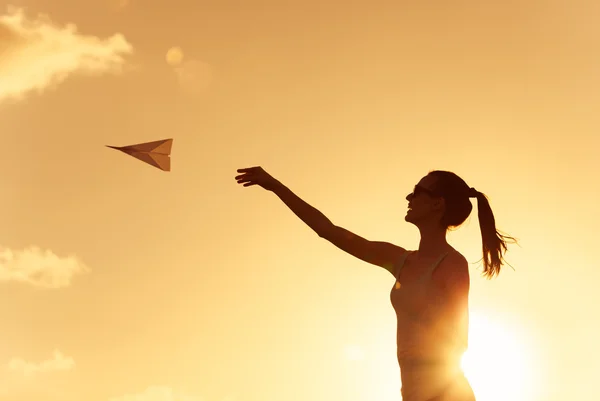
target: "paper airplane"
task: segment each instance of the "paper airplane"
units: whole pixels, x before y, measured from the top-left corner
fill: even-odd
[[[173,139],[166,139],[157,141],[150,142],[121,147],[106,145],[107,147],[119,150],[136,158],[164,171],[170,171],[170,156]]]

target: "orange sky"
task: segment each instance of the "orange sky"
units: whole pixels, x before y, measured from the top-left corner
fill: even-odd
[[[385,240],[414,250],[419,233],[404,221],[407,193],[429,169],[451,169],[489,197],[500,228],[521,240],[506,256],[511,265],[493,282],[479,276],[480,237],[476,214],[449,239],[473,263],[470,305],[477,325],[472,326],[473,382],[479,401],[495,401],[502,389],[513,387],[512,401],[596,401],[592,385],[600,369],[598,265],[595,240],[600,218],[596,211],[600,182],[595,177],[600,105],[600,4],[592,1],[508,1],[489,7],[474,1],[438,2],[380,2],[252,1],[13,1],[25,14],[6,13],[0,20],[0,113],[3,229],[0,233],[0,399],[18,401],[399,401],[399,374],[395,359],[395,317],[388,296],[394,279],[382,269],[357,261],[316,236],[271,194],[235,185],[236,168],[260,165],[339,225],[373,240]],[[102,145],[125,145],[174,137],[172,171],[165,173]],[[176,45],[184,51],[182,65],[168,65],[165,54]],[[488,348],[485,332],[507,332]],[[514,360],[501,367],[502,346]],[[494,367],[498,380],[485,380],[485,371]]]

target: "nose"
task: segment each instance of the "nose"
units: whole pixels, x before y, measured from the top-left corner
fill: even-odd
[[[409,201],[412,199],[413,194],[411,193],[410,193],[406,196],[406,200]]]

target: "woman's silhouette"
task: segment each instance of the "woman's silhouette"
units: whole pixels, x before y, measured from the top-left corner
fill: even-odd
[[[467,347],[468,319],[468,298],[470,282],[467,260],[446,241],[446,234],[449,229],[460,226],[472,212],[471,198],[476,198],[483,246],[483,274],[490,278],[498,274],[504,262],[503,255],[506,251],[508,242],[515,242],[514,238],[502,235],[496,228],[493,214],[485,195],[468,186],[465,181],[452,172],[433,171],[423,177],[407,197],[408,209],[405,220],[419,228],[421,238],[418,251],[410,251],[387,242],[370,241],[334,224],[322,213],[305,202],[259,166],[238,170],[237,182],[245,187],[257,185],[276,194],[292,211],[321,237],[343,250],[364,261],[385,268],[397,279],[391,291],[391,302],[397,316],[397,353],[402,385],[401,393],[404,401],[475,401],[475,396],[460,368],[460,359]]]

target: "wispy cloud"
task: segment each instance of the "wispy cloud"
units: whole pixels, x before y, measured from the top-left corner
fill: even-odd
[[[182,49],[178,46],[174,46],[167,51],[165,58],[168,64],[172,67],[173,71],[182,90],[189,94],[202,94],[211,84],[214,77],[214,71],[210,64],[197,60],[187,60]]]
[[[188,396],[181,394],[177,394],[174,390],[169,387],[163,386],[152,386],[147,388],[144,392],[135,394],[129,394],[114,398],[109,399],[108,401],[203,401],[203,398]]]
[[[180,86],[183,91],[189,94],[195,95],[200,94],[207,90],[212,83],[214,74],[213,69],[210,64],[196,60],[192,60],[183,63],[182,65],[173,68]]]
[[[25,95],[33,91],[41,92],[46,89],[56,87],[74,73],[93,75],[122,72],[125,61],[124,57],[132,52],[132,47],[120,33],[104,39],[78,33],[74,23],[61,26],[51,21],[49,17],[42,15],[32,18],[26,16],[22,9],[9,7],[8,12],[0,17],[0,102],[7,99],[20,99]]]
[[[32,247],[17,251],[5,248],[0,248],[0,282],[4,282],[13,281],[25,283],[38,287],[47,288],[60,288],[69,286],[74,276],[83,273],[89,272],[91,269],[81,262],[76,256],[72,255],[64,257],[60,257],[49,250],[44,251],[37,247]]]
[[[73,359],[65,356],[59,351],[55,350],[52,358],[38,363],[26,361],[20,358],[13,358],[8,364],[8,369],[14,372],[21,373],[26,376],[32,376],[40,373],[44,373],[56,371],[64,371],[71,370],[75,367],[75,363]]]

